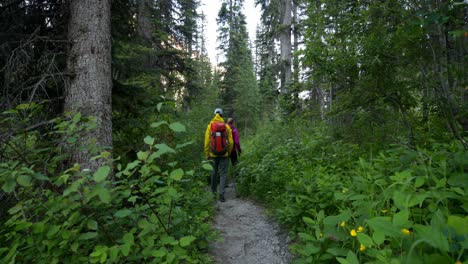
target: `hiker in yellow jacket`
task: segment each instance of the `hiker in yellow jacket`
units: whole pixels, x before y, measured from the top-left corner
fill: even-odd
[[[213,170],[211,173],[211,190],[215,195],[217,192],[217,173],[220,172],[220,189],[221,189],[219,198],[221,202],[225,202],[225,184],[229,159],[228,159],[233,147],[232,129],[228,125],[224,123],[223,114],[223,109],[217,108],[214,112],[215,116],[208,125],[205,134],[204,150],[206,158],[210,160],[213,166]]]

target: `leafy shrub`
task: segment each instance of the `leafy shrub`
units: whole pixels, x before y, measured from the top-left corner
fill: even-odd
[[[429,148],[413,150],[398,145],[392,146],[370,159],[354,145],[343,142],[334,142],[322,132],[320,127],[312,129],[294,121],[283,129],[272,123],[246,145],[241,170],[240,189],[244,195],[250,195],[264,201],[271,206],[271,210],[279,220],[293,231],[296,242],[291,248],[297,256],[296,263],[392,263],[453,263],[467,259],[468,235],[467,197],[465,193],[467,183],[468,153],[459,143],[434,144]]]
[[[0,247],[0,257],[4,263],[187,263],[206,263],[210,261],[205,252],[209,241],[214,235],[210,224],[212,195],[203,191],[204,174],[179,167],[177,160],[185,145],[182,144],[172,147],[164,143],[157,143],[154,137],[147,136],[144,140],[146,147],[137,153],[137,159],[124,165],[117,160],[110,159],[110,153],[102,152],[94,158],[101,159],[107,163],[95,172],[81,169],[79,164],[56,174],[47,174],[21,162],[5,160],[0,163],[0,185],[6,194],[18,197],[13,205],[9,206],[8,214],[1,219],[0,239],[2,243]],[[57,126],[57,133],[66,134],[65,140],[73,136],[65,133],[73,131],[73,127],[87,127],[79,122],[83,118],[75,116],[69,120],[61,121]],[[166,126],[174,132],[183,132],[186,128],[180,123],[158,122],[153,127]]]

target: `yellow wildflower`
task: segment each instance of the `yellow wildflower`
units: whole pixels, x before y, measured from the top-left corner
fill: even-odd
[[[362,232],[364,229],[362,226],[359,226],[357,232]]]
[[[341,227],[345,227],[346,224],[345,221],[342,221],[340,225]]]
[[[458,260],[458,261],[455,262],[455,264],[464,264],[462,262]]]
[[[405,228],[404,228],[400,230],[402,231],[401,232],[405,235],[410,235],[411,231]]]
[[[381,212],[383,213],[387,213],[389,211],[386,209],[382,209]]]
[[[363,251],[367,248],[365,246],[361,244],[359,250],[361,251]]]
[[[354,230],[353,228],[350,232],[350,234],[351,236],[356,237],[357,235],[355,228]]]

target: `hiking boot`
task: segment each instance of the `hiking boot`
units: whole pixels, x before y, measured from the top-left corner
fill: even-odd
[[[220,195],[220,199],[219,197],[220,202],[225,202],[225,199],[223,195]]]

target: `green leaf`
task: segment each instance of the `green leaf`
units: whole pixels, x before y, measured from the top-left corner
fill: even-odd
[[[347,252],[347,250],[343,248],[329,248],[325,251],[328,253],[333,255],[334,256],[346,256]]]
[[[88,229],[92,230],[96,230],[98,229],[98,225],[97,221],[96,221],[92,219],[90,219],[89,221],[88,219],[87,225]]]
[[[19,176],[18,176],[17,180],[18,184],[24,187],[27,187],[31,185],[31,176],[27,175],[21,175]]]
[[[30,108],[30,104],[26,103],[22,103],[24,104],[20,104],[16,106],[16,109],[19,110],[25,110],[29,108]]]
[[[109,249],[109,254],[111,263],[114,263],[118,256],[119,251],[119,247],[118,246],[114,246]]]
[[[8,210],[8,213],[12,215],[15,214],[21,210],[22,210],[23,207],[22,204],[17,204],[17,205],[13,207]]]
[[[34,224],[33,223],[32,229],[34,234],[38,234],[44,232],[45,226],[44,222],[38,222]]]
[[[367,235],[363,233],[358,233],[357,236],[358,239],[361,244],[367,247],[369,247],[373,246],[374,243],[373,242],[372,238],[371,238]]]
[[[179,197],[179,192],[174,188],[171,187],[167,189],[167,193],[171,198],[176,199]]]
[[[310,256],[316,254],[320,251],[320,248],[315,246],[315,245],[311,243],[307,243],[303,248],[298,249],[298,251],[301,255],[306,256]]]
[[[408,198],[407,200],[407,195],[401,192],[401,191],[396,190],[393,194],[393,197],[392,197],[395,204],[400,210],[402,210],[408,207],[408,202],[407,204]]]
[[[309,225],[315,225],[315,221],[308,217],[304,217],[302,218],[305,223]]]
[[[87,232],[82,234],[77,238],[80,240],[87,240],[92,239],[96,237],[97,237],[98,233],[96,232]]]
[[[33,175],[35,179],[36,178],[37,180],[41,180],[45,181],[50,179],[46,176],[42,174],[38,173],[34,173]]]
[[[385,236],[384,232],[383,232],[379,230],[375,230],[372,236],[373,240],[376,244],[377,245],[381,245],[385,240]]]
[[[102,202],[107,204],[111,202],[110,201],[111,198],[108,190],[104,188],[102,188],[98,194],[99,198]]]
[[[418,205],[422,205],[423,201],[430,195],[427,193],[420,193],[422,194],[411,195],[411,196],[408,202],[408,206],[410,207],[420,204]]]
[[[144,143],[151,146],[154,144],[155,140],[155,138],[150,136],[146,136],[144,139]]]
[[[336,259],[342,264],[359,264],[359,262],[356,255],[352,251],[348,251],[346,259],[338,257]]]
[[[131,246],[132,245],[134,245],[134,237],[132,233],[131,232],[127,232],[123,237],[122,239],[124,243]]]
[[[167,125],[169,124],[165,121],[160,121],[158,122],[153,123],[150,125],[152,128],[156,128],[162,125]]]
[[[161,243],[164,245],[177,245],[180,243],[171,236],[165,236],[161,238]]]
[[[139,151],[137,154],[137,158],[140,160],[145,161],[147,159],[149,152],[147,151]]]
[[[178,144],[176,145],[176,149],[180,149],[190,145],[194,144],[194,141],[190,141],[182,144]]]
[[[180,246],[185,247],[191,244],[196,238],[193,236],[185,236],[180,239]]]
[[[415,181],[415,187],[418,188],[424,185],[425,181],[425,178],[423,177],[417,177]]]
[[[93,178],[95,182],[101,182],[105,180],[109,174],[111,169],[110,168],[109,166],[101,166],[103,167],[99,167],[97,171],[94,173]]]
[[[166,144],[162,143],[164,144],[157,144],[155,145],[158,150],[157,152],[161,155],[160,156],[167,153],[175,153],[177,152]]]
[[[160,250],[155,250],[154,252],[153,250],[152,256],[156,257],[157,258],[161,258],[165,256],[166,255],[166,251]]]
[[[359,261],[355,253],[351,251],[348,251],[347,257],[346,260],[351,264],[359,264]]]
[[[401,232],[396,228],[393,225],[390,217],[375,217],[371,219],[366,220],[368,221],[367,222],[372,229],[377,232],[381,232],[382,234],[386,236],[395,237],[400,236]]]
[[[161,102],[157,104],[157,111],[160,112],[163,104],[163,102]]]
[[[393,224],[397,227],[408,227],[409,210],[407,209],[405,209],[397,213],[393,216]]]
[[[115,217],[119,218],[123,218],[128,216],[132,214],[132,211],[131,211],[127,209],[124,209],[120,210],[115,213],[114,214]]]
[[[447,225],[455,229],[456,233],[459,235],[464,235],[468,234],[468,216],[462,217],[464,218],[457,216],[453,215],[449,215],[447,221]]]
[[[449,246],[447,239],[440,230],[438,230],[432,226],[415,225],[414,228],[416,231],[417,236],[430,245],[435,248],[437,248],[444,252],[448,252]]]
[[[336,258],[339,263],[342,264],[350,264],[347,260],[343,258],[338,257]]]
[[[81,119],[81,113],[77,113],[73,118],[72,121],[74,124],[78,123]]]
[[[48,239],[49,238],[50,239],[51,238],[60,230],[60,226],[56,225],[52,225],[54,226],[51,226],[46,235]]]
[[[129,244],[123,244],[125,245],[121,245],[119,246],[123,256],[127,257],[129,254],[131,249],[131,245]]]
[[[203,163],[202,168],[208,171],[212,171],[213,170],[213,166],[209,163]]]
[[[180,181],[182,178],[184,174],[184,171],[183,170],[179,168],[180,169],[173,170],[170,174],[170,178],[176,181]]]
[[[14,179],[10,178],[8,178],[2,186],[2,190],[6,192],[6,193],[10,193],[14,191],[16,186],[16,181]]]
[[[80,244],[78,242],[74,242],[70,247],[72,251],[73,252],[75,252],[76,253],[78,249]]]
[[[169,126],[170,129],[175,132],[186,132],[186,129],[184,125],[179,122],[173,122],[175,123],[171,123]]]
[[[166,259],[167,257],[167,263],[173,263],[173,261],[175,258],[175,254],[176,253],[170,252],[168,253]]]
[[[309,234],[301,232],[299,232],[298,235],[303,241],[314,241],[316,240],[315,237]]]

